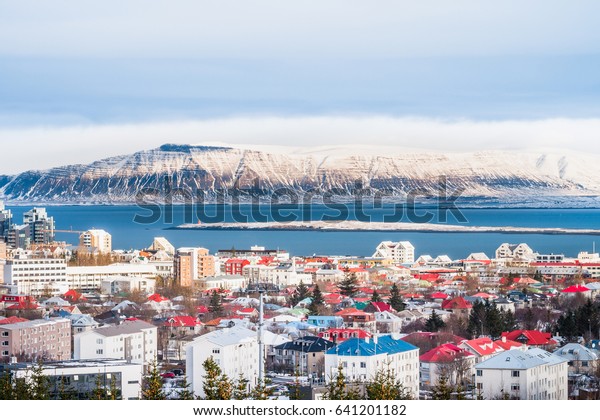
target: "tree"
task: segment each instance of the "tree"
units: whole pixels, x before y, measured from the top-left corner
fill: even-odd
[[[42,362],[40,361],[36,366],[32,368],[28,386],[30,391],[31,400],[48,400],[50,397],[50,383],[48,377],[44,375]]]
[[[503,329],[503,321],[500,312],[497,307],[495,303],[486,302],[485,307],[485,329],[488,335],[495,339],[499,338],[504,330]]]
[[[332,377],[330,382],[327,386],[325,391],[322,397],[323,400],[334,400],[338,401],[345,400],[355,400],[360,399],[360,395],[356,389],[348,387],[346,383],[345,375],[343,373],[343,368],[341,364],[338,367],[338,372],[334,379]]]
[[[439,315],[433,310],[425,325],[426,330],[430,332],[437,332],[445,326],[445,323]]]
[[[150,364],[148,372],[144,377],[142,383],[142,400],[165,400],[166,398],[162,386],[163,381],[159,373],[157,361],[155,360]]]
[[[304,284],[302,279],[290,297],[290,302],[291,306],[295,306],[300,302],[307,298],[311,297],[311,294],[309,288]]]
[[[322,294],[318,285],[316,285],[313,291],[312,301],[308,308],[310,312],[310,315],[319,315],[323,309],[325,302]]]
[[[390,305],[395,311],[400,312],[404,310],[406,306],[401,297],[398,286],[395,284],[393,284],[390,290],[391,295],[388,303],[390,304]]]
[[[374,290],[371,298],[371,302],[381,302],[381,297],[377,291],[378,290]]]
[[[474,302],[474,303],[469,316],[469,320],[468,324],[467,329],[471,338],[474,338],[485,334],[484,329],[485,324],[486,314],[485,306],[482,301],[478,300]]]
[[[393,373],[389,365],[385,368],[381,369],[377,371],[375,376],[366,386],[366,396],[368,400],[408,400],[412,399],[410,393]]]
[[[250,395],[251,400],[268,400],[273,394],[273,389],[269,387],[269,381],[267,380],[263,381],[259,380],[256,386],[251,390]]]
[[[241,373],[238,379],[233,390],[233,400],[245,400],[249,398],[249,381]]]
[[[347,272],[345,275],[343,280],[338,283],[338,288],[341,294],[348,297],[353,297],[358,291],[358,280],[356,274],[354,273]]]
[[[439,378],[435,386],[434,385],[431,389],[432,400],[452,400],[452,393],[454,392],[454,388],[449,384],[448,377],[442,374]]]
[[[195,400],[196,398],[192,390],[191,389],[191,384],[189,384],[186,377],[185,376],[183,382],[181,386],[182,390],[177,392],[177,399],[180,400]]]
[[[15,393],[13,387],[13,376],[12,372],[8,371],[0,372],[0,400],[11,400],[15,399]]]
[[[217,290],[213,290],[211,296],[208,309],[209,309],[209,312],[217,316],[221,315],[223,311],[223,309],[221,297]]]
[[[295,375],[295,380],[293,384],[288,386],[289,390],[288,394],[286,395],[288,396],[290,400],[301,400],[301,395],[300,393],[301,385],[299,377],[299,372],[296,368]]]
[[[233,385],[227,375],[223,374],[220,367],[211,356],[211,357],[205,360],[203,367],[205,371],[203,389],[206,400],[230,400],[233,394]]]

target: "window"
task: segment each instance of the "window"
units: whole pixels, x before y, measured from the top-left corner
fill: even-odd
[[[5,331],[1,333],[2,337],[7,337],[9,336],[9,332]]]
[[[360,365],[361,368],[366,368],[366,362],[361,362]]]
[[[214,354],[220,354],[220,349],[213,349],[212,352]]]
[[[511,387],[511,391],[520,391],[520,385],[518,384],[512,384]]]
[[[103,354],[103,350],[102,349],[98,349],[97,351],[96,349],[96,353],[97,355],[101,355]]]
[[[2,344],[2,346],[8,346],[9,345],[9,341],[3,341]]]
[[[514,377],[520,377],[520,371],[512,371],[511,376]]]
[[[96,342],[98,344],[103,344],[103,339],[97,339]]]
[[[9,354],[9,352],[7,351],[2,351],[2,356],[8,356]]]
[[[481,370],[477,370],[476,373],[476,375],[480,377],[483,376],[483,371]]]
[[[582,367],[588,367],[588,361],[582,361]]]

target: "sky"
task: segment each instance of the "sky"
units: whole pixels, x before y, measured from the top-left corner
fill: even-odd
[[[351,144],[391,144],[436,150],[508,147],[556,147],[599,153],[600,79],[600,1],[484,1],[480,0],[424,1],[379,0],[375,2],[348,0],[285,2],[278,0],[134,0],[124,1],[60,0],[0,0],[0,145],[3,151],[0,155],[0,174],[79,162],[151,148],[164,143],[216,143],[294,145]],[[26,153],[29,159],[12,158]]]

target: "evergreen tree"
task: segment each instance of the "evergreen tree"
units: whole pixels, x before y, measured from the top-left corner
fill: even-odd
[[[398,312],[400,312],[404,310],[406,306],[401,297],[398,286],[395,284],[393,284],[390,290],[390,294],[391,294],[389,302],[388,302],[393,309]]]
[[[485,305],[478,299],[473,305],[469,316],[469,320],[467,328],[469,335],[470,333],[471,338],[475,338],[481,335],[485,335],[485,324],[486,314]]]
[[[433,400],[451,400],[454,389],[449,383],[448,379],[446,375],[441,375],[438,380],[437,384],[431,388],[431,394]]]
[[[345,376],[343,373],[343,368],[341,364],[338,367],[338,371],[336,377],[331,379],[330,383],[328,384],[324,393],[322,397],[323,400],[334,400],[338,401],[345,400],[355,400],[360,399],[360,395],[356,389],[347,387]]]
[[[241,373],[236,383],[233,392],[233,400],[247,400],[249,397],[249,381]]]
[[[77,397],[77,393],[73,387],[67,385],[66,378],[62,377],[60,378],[55,378],[58,382],[58,393],[57,398],[61,400],[74,400],[78,399]]]
[[[574,312],[572,310],[568,310],[568,311],[560,316],[557,321],[557,331],[563,338],[569,342],[576,342],[577,330],[578,330]]]
[[[500,337],[504,327],[500,312],[497,307],[495,303],[486,302],[485,307],[485,329],[488,335],[492,336],[492,339],[496,339]]]
[[[381,302],[381,296],[378,294],[377,290],[374,290],[371,298],[371,302]]]
[[[50,397],[50,383],[48,377],[44,375],[43,370],[43,365],[41,360],[36,366],[32,368],[28,386],[30,391],[31,400],[48,400]]]
[[[425,325],[425,329],[429,332],[437,332],[445,326],[445,323],[439,315],[433,310],[430,316],[426,322]]]
[[[504,332],[508,332],[512,331],[516,329],[516,323],[515,319],[514,314],[513,312],[509,310],[505,311],[503,307],[500,311],[500,316],[502,324],[502,331]]]
[[[301,385],[299,377],[299,372],[297,369],[295,372],[295,380],[293,384],[288,386],[289,390],[288,394],[287,394],[290,400],[301,400],[301,396],[300,392],[301,388]]]
[[[142,400],[165,400],[166,398],[162,387],[163,383],[162,378],[160,375],[156,359],[150,364],[148,372],[144,377],[142,383]]]
[[[223,374],[220,367],[211,356],[211,357],[205,360],[203,367],[205,371],[203,388],[206,400],[230,400],[233,394],[233,385],[227,376]]]
[[[307,298],[311,297],[312,296],[308,287],[304,284],[302,279],[290,297],[290,302],[291,306],[295,306],[300,302]]]
[[[366,386],[366,395],[368,400],[408,400],[412,399],[410,394],[400,381],[400,380],[395,377],[388,364],[387,368],[378,370],[374,378]]]
[[[191,384],[188,383],[187,378],[185,376],[183,382],[181,386],[182,390],[177,392],[177,399],[180,400],[195,400],[196,398],[192,390],[191,389]]]
[[[208,309],[209,309],[209,312],[217,316],[221,315],[223,311],[222,300],[220,294],[215,290],[213,290],[211,296]]]
[[[325,304],[325,301],[318,285],[315,285],[312,297],[312,301],[308,308],[310,312],[310,315],[319,315],[323,309]]]
[[[343,280],[338,283],[338,288],[341,294],[348,297],[353,297],[358,291],[358,280],[356,274],[354,273],[347,272],[345,275]]]
[[[256,386],[251,390],[250,395],[251,400],[269,400],[273,393],[273,389],[269,387],[269,380],[263,381],[259,380]]]
[[[0,400],[11,400],[16,399],[14,394],[12,373],[8,371],[0,372]]]
[[[95,386],[91,394],[91,399],[94,400],[106,400],[107,398],[107,392],[104,385],[103,376],[102,374],[97,374],[96,377],[95,382]]]

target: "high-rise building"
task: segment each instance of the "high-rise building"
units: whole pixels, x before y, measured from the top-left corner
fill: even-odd
[[[194,280],[197,280],[215,275],[215,264],[214,257],[209,254],[209,250],[204,248],[181,248],[177,250],[174,260],[174,266],[175,278],[179,285],[186,287],[192,286]]]
[[[89,251],[94,252],[105,254],[111,253],[112,249],[112,237],[109,233],[104,230],[96,229],[92,229],[87,231],[80,235],[80,246],[88,249]]]
[[[0,200],[0,240],[7,238],[8,232],[11,226],[12,222],[12,214],[10,210],[5,209],[4,203]]]
[[[50,294],[55,295],[64,294],[69,290],[66,277],[66,269],[67,265],[65,259],[24,258],[11,259],[7,260],[4,267],[4,284],[10,287],[11,293],[37,296]]]
[[[30,229],[30,233],[31,243],[40,244],[45,244],[54,242],[55,228],[54,218],[48,215],[45,208],[34,208],[26,213],[24,213],[23,219],[23,223],[29,225]]]
[[[7,232],[7,242],[8,246],[14,249],[26,249],[30,246],[31,242],[31,238],[30,229],[29,225],[14,225],[13,223]]]

